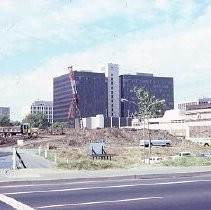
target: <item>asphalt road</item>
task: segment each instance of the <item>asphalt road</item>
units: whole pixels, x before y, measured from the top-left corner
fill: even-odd
[[[43,157],[39,156],[33,151],[32,151],[25,149],[19,149],[17,150],[21,157],[23,161],[27,168],[48,168],[53,166],[54,164],[54,163],[48,160]],[[0,148],[0,169],[7,169],[12,168],[12,158],[13,152],[12,148]],[[18,159],[16,155],[17,164],[19,160]]]
[[[8,169],[12,167],[12,153],[10,149],[4,148],[0,148],[0,169]]]
[[[56,184],[54,181],[52,184],[42,184],[15,186],[2,186],[0,189],[0,209],[6,209],[4,205],[10,205],[17,209],[46,209],[53,210],[57,209],[98,210],[106,210],[110,209],[115,210],[119,209],[124,210],[169,210],[211,210],[211,176],[199,176],[197,177],[159,179],[135,180],[98,181]]]

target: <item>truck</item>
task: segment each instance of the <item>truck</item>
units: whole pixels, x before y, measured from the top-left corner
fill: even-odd
[[[152,140],[141,140],[140,142],[140,146],[149,147],[150,143],[152,147],[153,146],[162,146],[162,147],[166,146],[168,146],[166,147],[171,146],[172,143],[171,140],[161,139],[154,139]]]
[[[25,124],[22,124],[18,126],[10,126],[0,127],[0,135],[3,137],[9,137],[17,135],[21,135],[26,136],[30,138],[31,137],[37,137],[38,135],[37,129],[35,128],[31,128],[28,123],[23,123]]]

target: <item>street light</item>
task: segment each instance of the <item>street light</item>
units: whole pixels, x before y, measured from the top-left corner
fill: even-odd
[[[151,106],[155,104],[160,103],[162,104],[165,103],[165,100],[161,100],[153,102],[146,107],[143,111],[143,130],[144,146],[145,149],[145,137],[144,138],[145,134],[145,117],[146,113]],[[149,163],[150,165],[151,150],[151,138],[149,138]],[[147,116],[148,129],[148,133],[149,131],[149,118]],[[144,151],[144,163],[145,161],[145,150]]]

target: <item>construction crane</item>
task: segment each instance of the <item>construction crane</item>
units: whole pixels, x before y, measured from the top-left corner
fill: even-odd
[[[74,120],[78,119],[78,123],[80,128],[83,128],[83,125],[81,116],[79,108],[79,102],[78,93],[76,87],[75,77],[74,75],[73,66],[69,66],[68,68],[69,74],[69,78],[71,86],[71,92],[70,105],[68,113],[68,119],[76,121]]]

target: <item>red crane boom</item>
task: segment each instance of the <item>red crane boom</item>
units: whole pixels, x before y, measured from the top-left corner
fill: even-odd
[[[82,120],[79,108],[79,100],[77,91],[76,86],[75,78],[73,68],[71,65],[70,67],[68,67],[69,74],[69,78],[71,86],[71,92],[70,105],[69,109],[68,116],[69,119],[73,119],[74,120],[78,118],[79,120],[79,125],[81,129],[83,127],[82,122]]]

